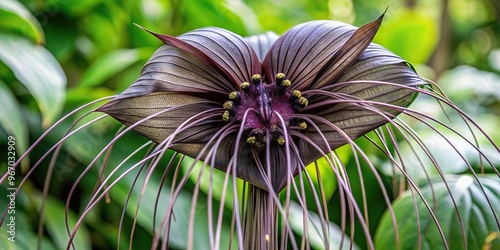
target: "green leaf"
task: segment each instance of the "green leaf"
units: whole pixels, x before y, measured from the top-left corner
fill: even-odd
[[[160,195],[158,204],[156,210],[156,233],[169,204],[172,201],[171,190],[165,186],[161,187],[158,179],[153,177],[149,179],[145,187],[144,192],[141,197],[141,191],[144,181],[144,174],[140,174],[137,182],[130,195],[128,205],[125,209],[126,213],[130,218],[134,218],[137,212],[137,224],[146,230],[152,233],[155,211],[155,203],[157,198],[158,190],[163,189]],[[179,249],[187,249],[188,227],[190,217],[191,203],[191,197],[189,193],[181,191],[175,202],[173,211],[175,219],[172,219],[169,240],[169,246]],[[209,246],[208,231],[208,217],[205,202],[198,200],[197,207],[195,212],[193,249],[204,249]],[[123,207],[132,187],[135,176],[130,173],[117,183],[115,187],[110,190],[110,196]],[[221,249],[228,249],[228,245],[230,241],[230,225],[223,224],[221,242]],[[140,200],[139,210],[137,211],[137,205]],[[121,232],[125,235],[130,232]],[[233,245],[236,241],[233,236]]]
[[[421,63],[425,63],[429,58],[433,52],[438,40],[438,25],[436,20],[428,14],[427,10],[422,10],[412,9],[389,15],[380,29],[374,40],[376,42],[387,48],[399,56],[415,64]]]
[[[383,174],[398,178],[404,178],[407,174],[415,183],[427,179],[429,174],[432,178],[444,174],[461,174],[469,171],[468,163],[474,168],[485,170],[490,173],[493,173],[491,165],[495,166],[498,170],[500,167],[500,155],[497,149],[486,138],[476,135],[475,139],[468,138],[469,142],[456,135],[454,131],[446,129],[441,129],[440,134],[430,129],[427,124],[421,123],[414,123],[412,128],[418,132],[419,139],[425,146],[427,153],[420,147],[411,146],[408,142],[400,142],[398,147],[406,168],[404,172],[400,171],[389,159],[385,158],[385,162],[375,165]],[[444,111],[439,114],[431,114],[435,119],[443,121],[450,118],[450,124],[458,125],[454,129],[466,137],[471,137],[469,129],[463,122],[463,118],[458,112],[447,112],[445,117]],[[483,130],[495,140],[495,132],[494,127],[498,119],[492,114],[480,119],[484,117],[474,118],[477,124],[484,124],[481,129]],[[417,98],[415,106],[423,112],[430,110],[442,111],[439,103],[430,98]],[[479,149],[484,156],[491,164],[485,161],[474,146],[474,140],[478,141]],[[432,160],[427,154],[429,151],[432,155]],[[473,102],[471,98],[469,102]]]
[[[433,177],[438,176],[442,173],[447,174],[459,174],[469,169],[467,163],[461,158],[460,153],[470,162],[478,158],[478,153],[471,145],[452,134],[447,135],[445,138],[451,142],[449,144],[442,136],[430,133],[423,129],[419,131],[419,136],[433,156],[433,159],[432,160],[427,156],[424,151],[419,148],[412,147],[407,143],[401,143],[400,150],[402,156],[406,167],[405,173],[412,178],[413,181],[425,180],[428,174]],[[404,174],[400,171],[388,160],[383,164],[379,164],[379,168],[386,176],[396,176],[403,179]],[[459,149],[459,155],[451,145]],[[433,160],[439,164],[437,168],[432,161]],[[490,157],[494,157],[497,155],[492,154]],[[484,150],[483,146],[481,149]]]
[[[30,230],[34,225],[27,219],[31,216],[23,212],[16,210],[15,219],[11,221],[10,218],[11,215],[7,215],[6,219],[5,219],[0,228],[1,232],[0,237],[0,249],[5,250],[18,250],[22,249],[25,250],[36,249],[38,242],[38,236],[34,232]],[[45,250],[56,249],[51,243],[47,237],[43,237],[41,243],[41,249]],[[7,224],[11,224],[15,222],[15,230],[12,231],[10,230],[11,226],[7,226]]]
[[[306,170],[313,182],[318,191],[316,192],[319,194],[320,183],[321,181],[321,186],[325,195],[326,200],[330,200],[332,197],[338,186],[336,176],[330,165],[326,159],[323,157],[316,161],[318,166],[316,169],[314,162],[307,166]],[[313,197],[311,192],[310,194],[307,194],[307,197]],[[319,171],[321,179],[318,179],[318,171]],[[306,188],[306,192],[313,191]],[[340,149],[336,151],[341,151]]]
[[[305,168],[305,171],[302,171],[301,176],[295,176],[295,183],[300,183],[301,179],[305,183],[303,189],[301,196],[307,197],[306,202],[307,207],[311,208],[316,206],[314,196],[321,198],[321,190],[323,193],[326,201],[329,201],[333,196],[336,190],[338,185],[336,176],[333,170],[334,166],[330,166],[327,160],[323,157],[310,164]],[[297,200],[301,199],[291,186],[287,187],[292,189],[291,194],[292,199]],[[310,178],[312,183],[312,187],[309,183],[308,178]],[[345,151],[337,149],[337,153]],[[317,167],[314,165],[317,164]],[[320,177],[321,179],[317,178]]]
[[[440,86],[450,99],[451,99],[462,109],[469,114],[477,116],[478,114],[489,113],[488,109],[496,102],[500,102],[500,93],[498,90],[498,83],[500,80],[499,74],[482,70],[468,65],[461,65],[445,72],[439,79]]]
[[[77,22],[76,20],[72,20],[67,22],[55,22],[50,25],[44,26],[44,31],[46,35],[49,39],[45,45],[45,46],[54,56],[60,63],[62,65],[70,66],[72,61],[74,64],[77,51],[77,44],[79,50],[85,50],[85,45],[81,45],[81,41],[77,43],[78,34],[78,29],[75,28]],[[81,74],[82,70],[78,70],[78,74]]]
[[[57,61],[44,47],[35,45],[20,37],[0,33],[0,60],[4,62],[14,73],[17,79],[23,84],[33,96],[39,106],[42,116],[42,125],[47,126],[56,119],[63,107],[65,98],[66,77],[61,67]]]
[[[28,142],[28,130],[25,122],[21,114],[21,110],[18,103],[15,98],[13,94],[5,84],[0,80],[0,106],[5,111],[0,113],[0,125],[11,135],[15,138],[15,145],[17,150],[16,155],[16,159],[25,152]],[[25,162],[28,164],[26,160]]]
[[[234,193],[232,188],[233,182],[230,176],[227,183],[224,187],[224,182],[227,174],[217,169],[213,169],[211,174],[210,166],[206,165],[204,166],[203,162],[199,161],[194,163],[194,159],[189,157],[185,157],[182,163],[182,169],[184,173],[189,174],[189,178],[194,184],[199,182],[200,190],[208,195],[211,187],[211,194],[212,198],[218,201],[221,201],[224,190],[225,192],[224,203],[227,208],[232,209],[234,204],[234,200],[233,197]],[[243,190],[243,181],[237,178],[237,186],[239,191]],[[238,196],[241,200],[242,196],[240,192],[238,192]],[[191,164],[195,164],[190,173],[189,170],[193,165]],[[199,174],[203,167],[203,175]]]
[[[79,16],[89,12],[91,12],[92,8],[93,8],[101,2],[97,0],[75,1],[67,2],[57,0],[53,0],[52,4],[57,6],[64,12],[70,16]]]
[[[321,228],[322,223],[318,215],[312,212],[308,212],[307,229],[307,235],[309,239],[311,246],[315,249],[327,249],[324,244],[322,226]],[[348,234],[346,235],[343,233],[340,227],[335,224],[331,222],[328,222],[328,227],[329,231],[327,240],[329,244],[329,249],[360,249],[357,245],[352,242],[352,248],[350,248],[351,244]],[[290,211],[289,220],[292,230],[298,234],[303,236],[304,232],[303,217],[304,215],[302,207],[296,203],[290,203]],[[341,238],[345,235],[343,241],[342,248],[340,248]]]
[[[72,88],[68,89],[67,93],[66,104],[68,106],[72,105],[79,106],[83,104],[88,103],[101,98],[114,95],[115,93],[114,91],[108,88],[104,87],[88,87],[90,88],[82,87]]]
[[[54,241],[55,246],[59,249],[66,249],[69,239],[68,233],[66,229],[65,223],[64,214],[67,214],[68,218],[68,222],[71,230],[74,226],[77,221],[77,216],[70,210],[68,214],[65,210],[65,207],[61,201],[49,198],[45,200],[45,224],[48,232]],[[79,227],[74,239],[73,240],[74,245],[77,246],[77,249],[91,249],[90,242],[90,236],[84,225]]]
[[[33,201],[28,198],[30,192],[25,187],[29,189],[30,185],[29,180],[15,197],[14,203],[8,205],[11,201],[9,196],[12,191],[5,188],[0,189],[0,197],[6,197],[1,199],[0,200],[0,208],[7,213],[5,219],[0,227],[0,249],[5,250],[25,250],[36,249],[38,242],[38,235],[33,230],[35,223],[34,221],[39,221],[33,216],[38,212],[38,208],[31,203]],[[41,249],[46,250],[55,249],[48,237],[45,236],[41,238]],[[40,197],[38,193],[32,195]]]
[[[111,51],[103,55],[96,59],[94,63],[85,71],[82,77],[79,87],[86,87],[93,86],[101,84],[106,80],[129,67],[134,64],[138,62],[142,59],[147,59],[153,52],[153,50],[149,48],[142,48],[138,49],[119,49]]]
[[[246,23],[251,25],[254,21],[252,16],[253,12],[252,10],[247,8],[245,11],[246,16],[242,15],[238,15],[235,11],[238,11],[238,5],[233,3],[230,8],[226,2],[227,1],[215,0],[200,0],[196,1],[182,1],[179,10],[181,16],[196,16],[204,18],[192,19],[186,19],[182,21],[182,30],[187,31],[201,27],[214,26],[228,29],[241,35],[246,35],[248,31],[244,24]],[[251,30],[257,30],[257,27],[247,27]],[[240,10],[246,7],[239,5]]]
[[[450,249],[500,249],[500,237],[493,237],[499,233],[499,226],[494,214],[500,216],[500,180],[496,175],[488,177],[480,177],[479,179],[487,195],[487,199],[478,183],[471,176],[463,175],[447,177],[446,181],[455,201],[462,220],[464,228],[461,227],[455,206],[443,181],[438,179],[432,183],[432,187],[428,185],[420,189],[425,199],[434,212]],[[421,243],[422,249],[445,249],[438,229],[429,212],[420,198],[416,197],[416,205],[418,213],[418,219],[416,216],[415,205],[410,191],[405,191],[393,204],[393,209],[395,214],[400,243],[399,249],[418,249],[418,234],[417,221],[420,221]],[[395,233],[390,215],[386,212],[377,230],[375,237],[375,249],[393,249],[397,246]],[[465,231],[468,247],[464,246],[462,231]]]
[[[45,43],[45,38],[44,33],[39,23],[35,17],[19,2],[14,0],[2,0],[0,3],[0,20],[3,20],[0,23],[0,27],[9,30],[13,30],[17,32],[21,33],[27,36],[32,39],[35,43],[40,44]]]

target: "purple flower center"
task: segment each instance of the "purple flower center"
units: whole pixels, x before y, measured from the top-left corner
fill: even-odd
[[[304,97],[302,97],[300,91],[295,90],[291,91],[287,89],[292,83],[285,79],[284,73],[278,73],[274,83],[270,84],[263,82],[261,76],[257,74],[252,76],[251,83],[245,82],[240,85],[240,91],[231,92],[229,95],[229,100],[223,105],[226,110],[223,115],[222,119],[229,122],[236,121],[243,122],[243,126],[247,137],[247,142],[260,148],[264,146],[266,141],[270,139],[283,146],[285,139],[283,135],[284,129],[296,129],[298,130],[307,128],[307,124],[304,121],[294,118],[294,114],[298,112],[308,105],[308,100]],[[281,116],[285,122],[287,128],[283,128],[279,116]],[[246,119],[243,118],[248,111]]]

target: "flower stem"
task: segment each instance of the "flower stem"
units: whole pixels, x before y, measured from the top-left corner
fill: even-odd
[[[251,184],[249,184],[248,195],[248,201],[245,209],[244,226],[244,249],[251,249],[262,250],[267,249],[278,249],[278,236],[277,205],[268,191],[262,189]]]

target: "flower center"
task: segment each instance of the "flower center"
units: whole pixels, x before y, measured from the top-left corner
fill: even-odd
[[[284,119],[287,129],[294,129],[298,130],[307,129],[307,123],[294,117],[295,114],[308,105],[308,100],[297,90],[290,91],[288,88],[291,84],[290,80],[286,79],[284,73],[277,73],[274,84],[267,84],[263,82],[261,76],[257,74],[252,76],[251,83],[247,82],[240,83],[240,91],[231,92],[229,95],[229,100],[222,105],[226,110],[223,114],[222,119],[228,122],[237,121],[242,122],[246,112],[249,111],[243,125],[247,139],[247,143],[260,147],[264,147],[268,138],[282,146],[285,142],[284,129],[278,115],[278,114]]]

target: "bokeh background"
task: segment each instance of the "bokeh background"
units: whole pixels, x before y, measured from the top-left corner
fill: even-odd
[[[419,74],[436,82],[458,106],[475,119],[496,142],[500,142],[500,23],[500,0],[375,0],[371,1],[353,0],[308,1],[290,0],[145,0],[138,1],[59,0],[0,0],[0,145],[1,151],[0,173],[4,175],[8,166],[6,155],[9,134],[15,137],[17,158],[50,126],[65,114],[91,101],[119,93],[129,86],[139,75],[143,64],[162,43],[133,24],[137,24],[158,33],[177,35],[200,27],[219,26],[244,36],[262,33],[269,30],[281,34],[293,26],[306,21],[321,19],[337,20],[359,26],[375,19],[388,8],[382,26],[374,40],[412,63]],[[66,198],[70,189],[95,156],[114,136],[119,124],[111,119],[105,119],[66,141],[55,164],[46,205],[46,214],[44,223],[43,249],[62,249],[66,247],[67,235],[64,218]],[[131,188],[136,171],[117,183],[104,199],[87,217],[75,241],[79,249],[116,249],[120,216],[124,217],[120,248],[128,249],[140,188]],[[36,245],[41,195],[49,163],[46,159],[25,183],[16,200],[16,241],[14,245],[8,241],[4,225],[0,234],[0,249],[31,249]],[[67,213],[71,225],[79,217],[99,179],[100,160],[79,183],[69,204]],[[39,157],[62,137],[75,118],[63,122],[37,147],[16,171],[16,187]],[[133,235],[134,246],[144,249],[150,248],[153,206],[143,205],[137,213],[137,226]],[[383,175],[393,200],[403,191],[396,181],[400,176],[386,168],[387,160],[365,141],[359,141],[361,145]],[[382,200],[380,189],[367,189],[367,199],[370,206],[370,228],[374,236],[387,206]],[[323,174],[323,180],[314,180],[317,185],[321,181],[326,196],[331,202],[330,218],[334,224],[340,222],[336,181],[333,175]],[[123,155],[111,156],[109,165],[114,166],[146,140],[137,134],[129,133],[114,149]],[[186,226],[189,214],[182,211],[182,206],[189,208],[196,176],[192,181],[181,194],[175,224],[180,229]],[[437,102],[420,97],[411,107],[434,115],[439,119],[449,119]],[[156,176],[151,179],[141,204],[154,204],[160,186],[161,168]],[[463,174],[468,168],[459,160],[454,162],[450,155],[436,153],[449,163],[444,171],[448,174]],[[183,230],[173,230],[171,249],[184,249],[186,236]],[[348,167],[355,164],[350,151],[340,148],[338,153]],[[364,177],[365,186],[379,186],[368,169]],[[0,208],[6,207],[7,184],[2,182]],[[352,184],[355,197],[362,197],[358,178],[353,178]],[[199,212],[196,228],[206,227],[207,215]],[[354,241],[363,249],[364,237],[358,232]],[[196,237],[195,246],[206,246],[207,242],[204,237]],[[498,164],[500,160],[494,149],[486,147],[484,151],[489,151]],[[161,203],[168,204],[169,189],[162,193]],[[420,136],[426,140],[434,140],[433,136],[421,131]],[[232,202],[219,200],[230,211]],[[358,176],[355,166],[349,176]],[[206,193],[201,193],[199,204],[206,198]],[[130,206],[124,207],[130,192]],[[294,230],[298,238],[305,232]],[[230,230],[230,224],[224,226],[224,233]],[[98,116],[92,115],[83,120],[88,121]],[[83,115],[90,108],[77,112]],[[413,124],[418,133],[419,124]],[[208,185],[202,186],[202,191],[206,191]],[[221,194],[214,193],[216,200]],[[444,149],[435,147],[436,152]]]

